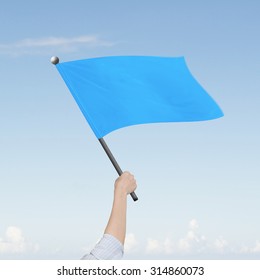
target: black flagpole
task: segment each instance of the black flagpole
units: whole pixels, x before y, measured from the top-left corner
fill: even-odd
[[[119,176],[121,176],[123,172],[122,171],[120,167],[114,157],[106,143],[103,138],[100,138],[98,139],[100,143],[105,151],[110,160],[117,172]],[[137,194],[136,196],[135,192],[133,192],[129,194],[131,195],[131,196],[134,201],[137,201],[138,199]]]
[[[101,139],[98,139],[106,153],[116,170],[119,176],[121,176],[123,172],[122,171],[120,167],[114,157],[107,145],[103,138],[99,138]],[[55,56],[51,58],[51,63],[55,65],[59,63],[59,58]],[[137,201],[138,199],[138,198],[135,193],[135,192],[130,193],[130,194],[134,201]]]

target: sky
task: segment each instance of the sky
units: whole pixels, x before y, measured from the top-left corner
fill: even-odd
[[[260,93],[260,41],[259,37],[260,17],[260,2],[255,0],[228,1],[156,0],[125,0],[23,1],[11,0],[1,2],[0,17],[0,239],[0,259],[79,259],[92,248],[102,235],[110,213],[116,173],[50,59],[54,55],[65,61],[103,56],[124,55],[184,56],[188,66],[193,75],[222,108],[225,116],[216,120],[203,122],[138,125],[115,131],[104,137],[122,169],[134,174],[138,184],[136,192],[139,198],[137,203],[128,198],[127,231],[124,259],[260,259],[260,253],[260,151],[259,147]]]

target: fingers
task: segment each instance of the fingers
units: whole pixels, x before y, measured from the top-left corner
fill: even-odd
[[[134,192],[137,186],[136,179],[135,181],[134,175],[127,171],[124,171],[121,176],[116,179],[115,185],[119,187],[119,188],[123,188],[127,193],[128,194]]]
[[[123,175],[129,182],[131,184],[136,188],[137,187],[136,180],[134,177],[134,175],[127,171],[125,171],[121,176]]]

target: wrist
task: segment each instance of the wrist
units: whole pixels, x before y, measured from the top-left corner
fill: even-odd
[[[124,186],[116,185],[115,186],[114,192],[116,196],[126,197],[128,194],[127,190]]]

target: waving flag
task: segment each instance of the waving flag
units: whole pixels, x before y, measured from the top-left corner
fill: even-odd
[[[114,130],[128,126],[140,124],[164,122],[187,122],[211,120],[223,116],[222,111],[216,103],[195,79],[190,72],[183,57],[176,57],[128,56],[114,56],[110,57],[94,58],[68,62],[58,63],[58,57],[54,63],[69,89],[87,121],[109,156],[108,150],[104,148],[103,137]]]
[[[57,68],[71,92],[82,112],[92,129],[98,139],[103,137],[114,130],[131,125],[162,122],[184,122],[209,120],[221,117],[223,113],[215,102],[192,76],[187,66],[183,57],[178,58],[134,56],[119,56],[111,57],[95,58],[61,63],[57,64]]]

